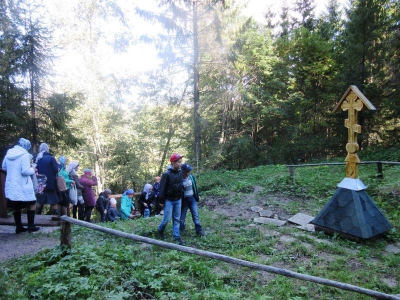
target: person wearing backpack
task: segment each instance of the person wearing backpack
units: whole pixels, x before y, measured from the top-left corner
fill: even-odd
[[[107,212],[109,208],[109,197],[111,194],[112,193],[110,189],[105,189],[104,191],[100,193],[98,198],[96,202],[96,207],[97,211],[101,214],[101,222],[106,222],[107,216]]]
[[[39,147],[39,152],[36,158],[36,166],[38,173],[45,175],[47,179],[45,188],[42,194],[37,194],[37,200],[36,213],[41,214],[45,204],[50,204],[50,214],[59,215],[58,204],[60,201],[56,178],[59,170],[59,166],[56,160],[53,155],[49,153],[49,146],[45,143],[41,143]]]
[[[63,190],[59,190],[59,192],[61,197],[61,201],[59,203],[60,211],[60,215],[65,215],[70,216],[69,209],[70,202],[69,195],[69,190],[71,186],[71,185],[75,185],[75,181],[71,179],[70,180],[69,174],[66,169],[66,166],[67,160],[64,156],[60,156],[58,162],[59,160],[59,169],[58,176],[64,178],[66,184],[65,186],[66,190],[62,191]]]

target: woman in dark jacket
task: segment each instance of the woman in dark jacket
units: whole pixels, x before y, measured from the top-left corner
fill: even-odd
[[[140,196],[139,198],[140,208],[141,215],[144,216],[144,212],[146,208],[149,208],[151,215],[152,209],[152,204],[154,200],[153,186],[150,184],[146,184],[144,187],[143,191]]]
[[[74,217],[76,220],[77,215],[77,211],[78,213],[78,219],[80,220],[84,220],[84,201],[82,195],[82,190],[84,187],[80,184],[79,177],[77,174],[79,166],[78,162],[72,161],[68,166],[68,170],[70,179],[74,180],[77,191],[78,201],[76,205],[73,205],[73,219]]]
[[[42,194],[37,194],[37,204],[36,213],[41,215],[44,204],[49,204],[51,208],[50,214],[59,215],[58,204],[60,200],[57,185],[56,177],[59,170],[59,166],[54,156],[49,153],[49,147],[46,143],[42,143],[39,147],[39,152],[36,159],[37,168],[38,174],[42,174],[47,177],[46,186]]]

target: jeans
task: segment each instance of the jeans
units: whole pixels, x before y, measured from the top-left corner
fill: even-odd
[[[184,198],[182,205],[180,220],[180,230],[185,230],[185,227],[186,217],[188,209],[190,210],[192,217],[193,222],[195,226],[196,233],[200,234],[202,231],[202,227],[200,222],[197,203],[194,197],[193,196],[189,198]]]
[[[102,210],[96,207],[97,212],[98,211],[101,216],[101,222],[106,222],[107,218],[107,213],[104,213],[104,209],[103,211],[100,211]]]
[[[164,212],[163,219],[160,224],[159,223],[158,230],[159,232],[163,232],[168,223],[171,218],[173,218],[173,236],[174,240],[180,238],[180,230],[179,232],[180,225],[181,203],[181,199],[173,201],[166,199],[165,201],[164,208]]]

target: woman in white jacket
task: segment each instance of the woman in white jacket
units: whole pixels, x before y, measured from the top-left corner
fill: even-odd
[[[36,199],[33,184],[31,177],[35,172],[35,170],[30,163],[30,156],[28,151],[31,147],[30,141],[23,138],[21,138],[17,144],[7,152],[2,164],[2,168],[6,170],[5,195],[8,200],[8,207],[13,209],[13,213],[16,226],[16,233],[18,234],[25,231],[32,232],[39,230],[39,228],[34,225],[36,203]],[[28,229],[22,226],[21,217],[21,211],[23,208],[27,208]]]

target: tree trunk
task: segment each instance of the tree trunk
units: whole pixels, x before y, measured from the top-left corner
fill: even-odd
[[[198,29],[197,18],[198,20],[197,12],[197,8],[198,2],[194,1],[193,4],[193,49],[194,53],[193,64],[193,81],[194,87],[193,91],[194,95],[194,135],[195,139],[194,144],[194,151],[195,157],[197,164],[201,161],[201,130],[200,125],[199,104],[199,57],[198,34]]]
[[[37,129],[36,110],[35,105],[34,84],[34,76],[32,70],[30,70],[30,85],[31,107],[32,127],[32,149],[33,153],[37,152],[38,141],[37,136]],[[31,46],[29,52],[29,59],[31,60],[30,65],[30,67],[33,67],[33,54],[34,56],[33,50],[33,46]]]

